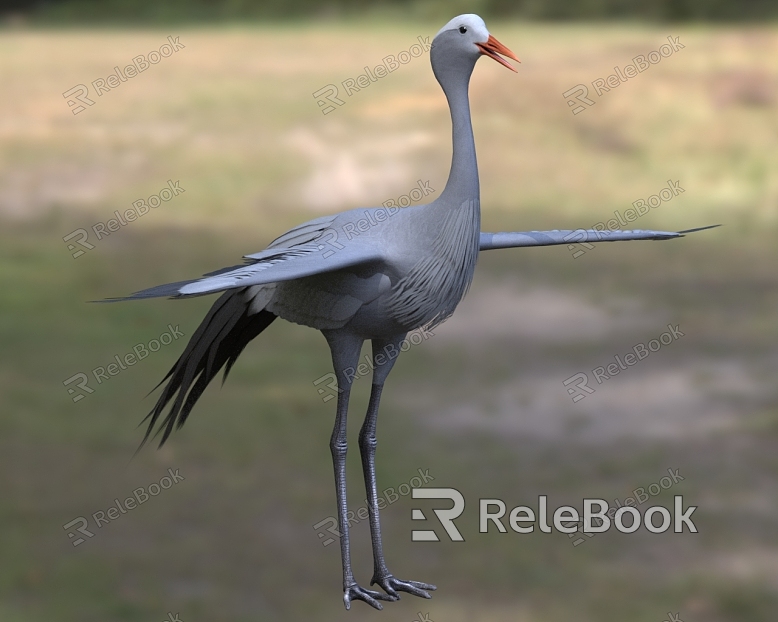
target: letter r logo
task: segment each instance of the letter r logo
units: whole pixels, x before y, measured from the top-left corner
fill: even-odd
[[[337,87],[333,84],[329,84],[313,93],[313,97],[317,100],[317,103],[323,114],[328,114],[336,109],[334,106],[328,104],[334,104],[341,107],[345,102],[337,97],[338,93]]]
[[[589,394],[594,393],[594,390],[587,385],[588,377],[586,373],[580,372],[563,381],[563,385],[567,388],[567,393],[572,396],[573,404],[583,399]],[[574,387],[568,386],[574,383],[576,383]]]
[[[81,112],[87,108],[76,104],[80,103],[92,106],[95,102],[88,97],[88,87],[82,84],[79,84],[63,93],[63,97],[67,99],[68,106],[71,108],[73,116]]]
[[[452,541],[464,541],[463,537],[454,524],[453,520],[457,518],[463,513],[465,506],[465,501],[462,493],[453,488],[414,488],[411,495],[415,499],[421,498],[428,499],[447,499],[453,501],[453,506],[449,509],[432,509],[438,519]],[[412,530],[412,541],[440,541],[434,530]],[[412,513],[412,520],[427,520],[421,509],[413,508]]]
[[[596,102],[588,98],[588,89],[584,84],[579,84],[563,93],[563,97],[566,99],[568,107],[572,108],[572,113],[576,115],[583,111],[588,107],[593,106]]]
[[[75,530],[91,539],[95,534],[87,529],[88,521],[83,517],[81,516],[74,519],[67,524],[63,525],[63,529],[68,530],[79,523],[81,525]],[[72,540],[73,546],[77,546],[85,541],[83,538],[75,538],[75,533],[68,531],[68,538]]]
[[[66,387],[74,382],[79,381],[76,385],[79,389],[83,389],[81,393],[71,399],[75,403],[83,399],[86,395],[94,392],[94,390],[88,386],[88,378],[85,373],[79,372],[62,383]],[[67,391],[69,395],[73,395],[75,392],[75,388],[68,388]]]

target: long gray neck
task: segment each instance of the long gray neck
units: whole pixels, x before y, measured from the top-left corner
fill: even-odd
[[[452,121],[453,151],[451,168],[447,183],[439,198],[443,202],[460,204],[468,200],[478,202],[480,193],[476,154],[470,112],[468,89],[470,77],[475,61],[467,68],[447,66],[435,72],[449,103]]]

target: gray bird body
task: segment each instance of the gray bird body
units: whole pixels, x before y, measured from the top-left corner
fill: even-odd
[[[478,254],[480,234],[478,203],[470,200],[456,206],[440,200],[429,204],[402,209],[390,214],[385,208],[356,209],[316,224],[306,223],[294,237],[303,244],[315,242],[317,237],[327,241],[319,259],[324,264],[337,255],[358,257],[361,261],[354,265],[301,278],[252,287],[247,292],[257,310],[264,308],[285,320],[319,329],[346,329],[365,339],[387,337],[439,322],[451,315],[471,282]]]
[[[480,251],[502,248],[642,239],[662,240],[682,236],[685,232],[634,231],[600,232],[590,230],[481,233],[479,183],[468,97],[469,78],[480,55],[486,55],[513,69],[499,54],[517,60],[508,49],[493,38],[478,15],[463,15],[452,20],[435,36],[430,53],[433,70],[448,100],[452,119],[453,153],[449,179],[441,195],[431,203],[401,209],[361,208],[311,220],[281,235],[264,250],[244,257],[245,265],[226,268],[197,279],[153,287],[120,300],[167,296],[182,298],[223,292],[193,335],[186,348],[163,382],[168,381],[150,414],[145,443],[168,404],[172,403],[159,428],[163,444],[175,427],[181,427],[209,382],[223,366],[226,376],[245,345],[278,318],[320,330],[329,343],[339,391],[334,430],[330,442],[335,475],[343,572],[344,603],[348,609],[353,598],[380,609],[379,600],[397,600],[399,590],[427,598],[434,585],[397,579],[388,571],[383,556],[375,475],[376,424],[381,391],[396,358],[384,355],[389,347],[398,351],[409,330],[440,324],[453,313],[471,283]],[[386,593],[364,589],[355,582],[351,569],[345,481],[346,421],[352,378],[346,371],[356,366],[364,340],[372,340],[374,371],[370,404],[358,439],[367,494],[374,563],[373,579]]]

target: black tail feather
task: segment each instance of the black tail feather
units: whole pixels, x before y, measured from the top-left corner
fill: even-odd
[[[156,388],[168,381],[155,405],[142,423],[150,419],[145,435],[139,448],[143,446],[151,435],[164,409],[172,399],[173,404],[155,434],[162,432],[161,447],[174,429],[182,427],[194,406],[210,382],[226,363],[223,383],[236,360],[248,343],[272,323],[276,315],[266,310],[250,313],[250,301],[245,296],[246,289],[227,291],[216,301],[192,337],[180,357]]]

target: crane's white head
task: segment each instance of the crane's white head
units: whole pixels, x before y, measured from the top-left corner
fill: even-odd
[[[460,55],[476,59],[481,55],[489,56],[515,72],[515,68],[502,57],[504,56],[513,60],[520,62],[510,49],[498,41],[489,33],[483,20],[480,16],[473,14],[463,14],[452,19],[435,35],[433,42],[433,47],[437,44],[439,48],[445,48],[446,55]]]

